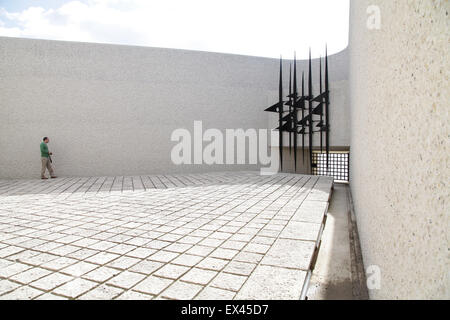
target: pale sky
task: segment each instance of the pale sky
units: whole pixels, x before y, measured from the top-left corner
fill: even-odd
[[[81,0],[77,1],[61,0],[0,0],[0,36],[133,45],[196,50],[268,57],[279,57],[292,58],[293,52],[297,50],[297,58],[306,58],[310,46],[314,57],[323,54],[326,42],[329,54],[339,52],[348,46],[349,0],[108,0]]]

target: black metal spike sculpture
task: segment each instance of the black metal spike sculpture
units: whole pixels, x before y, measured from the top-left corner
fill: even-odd
[[[305,164],[305,136],[308,135],[309,141],[309,156],[311,171],[313,174],[313,133],[320,133],[320,150],[323,154],[323,133],[325,133],[326,165],[328,175],[329,171],[329,153],[330,149],[329,138],[329,123],[330,119],[329,108],[330,103],[329,94],[328,59],[327,49],[325,53],[325,90],[322,92],[322,59],[320,56],[319,65],[319,94],[315,97],[313,96],[312,73],[312,67],[311,48],[309,54],[308,94],[305,93],[305,75],[302,71],[302,83],[301,96],[299,96],[297,85],[297,67],[296,54],[294,51],[293,72],[291,64],[289,67],[289,93],[287,102],[283,101],[282,66],[283,62],[280,56],[279,87],[279,101],[275,104],[265,110],[265,111],[278,113],[279,119],[279,126],[275,129],[279,130],[279,154],[281,171],[283,168],[283,132],[289,133],[289,149],[290,155],[294,149],[294,167],[296,173],[297,171],[297,159],[298,135],[302,135],[302,142],[303,164]],[[289,106],[288,111],[283,109],[284,104]],[[299,109],[301,110],[301,120],[298,119]],[[313,119],[318,115],[320,119]],[[308,107],[305,106],[308,100]],[[318,127],[318,131],[313,129]],[[314,108],[315,102],[317,104]]]

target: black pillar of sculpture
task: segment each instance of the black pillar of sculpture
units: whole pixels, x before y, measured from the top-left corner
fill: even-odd
[[[281,171],[283,167],[283,131],[282,127],[283,117],[283,96],[282,75],[282,57],[280,57],[280,62],[279,83],[279,100],[278,104],[279,122],[279,147],[280,165]]]
[[[294,138],[294,169],[296,173],[297,171],[297,156],[298,138],[297,134],[298,126],[298,121],[297,116],[298,112],[297,105],[298,94],[297,87],[297,72],[296,57],[296,53],[294,53],[294,65],[293,86],[293,108]]]
[[[330,103],[329,94],[329,88],[328,67],[328,61],[327,48],[326,46],[325,63],[325,115],[325,121],[326,147],[326,161],[327,175],[329,172],[329,154],[330,150],[329,137],[330,128],[329,121],[329,107]]]
[[[309,69],[308,86],[308,90],[309,110],[308,108],[309,116],[308,114],[309,120],[309,153],[311,172],[312,174],[312,162],[313,154],[312,150],[313,142],[313,116],[312,118],[313,112],[313,98],[312,77],[312,71],[311,54],[311,50],[310,48],[309,55]]]
[[[302,95],[301,100],[302,120],[302,132],[301,130],[302,136],[302,147],[303,163],[304,165],[305,159],[305,141],[306,127],[304,122],[303,121],[305,118],[305,113],[306,105],[304,83],[304,72],[302,72]]]
[[[289,112],[288,116],[289,120],[288,120],[290,124],[289,129],[289,151],[291,155],[292,153],[292,124],[293,111],[292,94],[292,67],[290,63],[289,68],[289,99],[288,103],[289,107]]]
[[[322,131],[323,125],[323,99],[320,99],[320,103],[318,107],[315,109],[318,109],[317,113],[318,112],[320,116],[320,121],[317,127],[319,128],[320,132],[320,151],[322,154],[323,150],[323,129]],[[319,65],[319,89],[320,95],[322,92],[322,59],[320,56]]]

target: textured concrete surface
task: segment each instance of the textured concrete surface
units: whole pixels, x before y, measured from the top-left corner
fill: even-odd
[[[449,100],[449,23],[450,1],[422,1],[358,0],[351,2],[350,46],[351,138],[351,186],[365,266],[379,266],[381,273],[380,289],[370,290],[370,298],[385,299],[413,299],[450,299],[449,251],[449,153]],[[365,26],[369,15],[365,12],[369,5],[379,6],[381,14],[381,30],[370,30]]]
[[[284,174],[261,176],[256,172],[223,173],[118,177],[62,178],[47,180],[0,180],[0,299],[299,299],[318,235],[318,227],[323,219],[332,184],[331,178]]]
[[[26,39],[0,37],[0,149],[0,178],[39,178],[40,156],[38,147],[44,135],[51,138],[50,145],[59,174],[66,176],[83,176],[156,174],[257,169],[256,165],[174,165],[170,158],[172,148],[178,143],[170,141],[173,130],[183,127],[193,133],[194,120],[203,120],[203,128],[227,129],[272,129],[273,115],[263,111],[277,99],[279,61],[275,59],[192,51],[143,47]],[[349,134],[347,128],[348,101],[347,96],[348,66],[347,51],[330,56],[330,80],[332,99],[333,144],[349,146]],[[288,91],[289,61],[285,61],[284,68],[286,96]],[[307,70],[306,61],[298,61],[298,70]],[[318,71],[318,61],[314,60],[314,68]],[[321,51],[325,48],[313,48]]]

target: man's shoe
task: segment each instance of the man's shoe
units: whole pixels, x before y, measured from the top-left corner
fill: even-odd
[[[54,178],[57,178],[57,176],[51,176],[52,180]]]
[[[41,179],[49,179],[46,177],[41,177]]]

